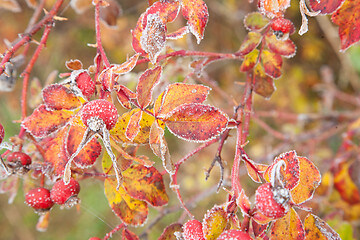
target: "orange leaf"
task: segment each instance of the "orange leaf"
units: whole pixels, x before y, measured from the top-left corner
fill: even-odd
[[[204,105],[196,103],[192,104],[184,104],[176,108],[164,121],[169,130],[175,135],[185,140],[196,141],[206,141],[212,138],[217,136],[224,131],[227,126],[228,118],[225,114],[218,109],[212,106]]]
[[[296,46],[293,41],[289,39],[283,40],[278,40],[274,34],[269,35],[266,36],[266,43],[269,49],[275,54],[282,55],[282,56],[290,58],[294,56],[296,52]]]
[[[224,230],[227,225],[227,214],[223,208],[219,207],[213,207],[211,210],[206,213],[202,222],[203,230],[203,232],[205,239],[210,240],[216,239]]]
[[[130,225],[137,226],[144,224],[147,218],[148,212],[148,207],[146,202],[132,198],[121,186],[119,190],[116,190],[118,184],[116,179],[106,178],[104,182],[104,186],[105,194],[108,200],[110,206],[114,213],[125,223]]]
[[[52,84],[44,89],[42,92],[42,95],[44,103],[47,107],[48,108],[56,110],[62,110],[60,109],[70,110],[75,109],[81,106],[81,102],[80,101],[74,93],[69,89],[62,85],[56,84]]]
[[[178,223],[174,223],[166,227],[161,235],[158,239],[159,240],[177,240],[176,236],[173,234],[176,232],[181,232],[182,230],[182,224]]]
[[[43,138],[54,132],[66,124],[72,116],[73,114],[72,112],[60,110],[48,111],[43,103],[36,109],[34,111],[31,115],[24,119],[22,123],[22,126],[35,137],[39,138]]]
[[[140,119],[141,121],[143,111],[136,111],[138,112],[134,112],[134,114],[130,117],[129,122],[126,128],[125,135],[128,139],[132,142],[137,135],[140,131],[141,126],[140,125]]]
[[[305,233],[306,233],[305,238],[307,240],[315,240],[313,239],[320,240],[341,240],[340,236],[324,221],[318,217],[312,214],[308,214],[304,221]]]
[[[245,193],[243,189],[242,189],[238,197],[237,196],[236,202],[237,206],[239,206],[244,216],[245,213],[247,216],[251,208],[249,199]]]
[[[250,31],[257,31],[261,30],[266,26],[268,25],[270,21],[263,15],[261,13],[257,12],[252,12],[245,16],[244,23],[245,27]]]
[[[332,20],[335,24],[339,26],[339,34],[341,42],[341,51],[344,51],[352,45],[360,40],[360,0],[346,0],[336,12],[332,16]]]
[[[95,162],[99,156],[101,152],[101,146],[99,142],[98,142],[96,138],[93,138],[89,143],[84,146],[84,147],[73,160],[77,167],[84,168],[91,167]],[[70,128],[67,139],[66,148],[68,152],[69,156],[71,156],[77,149],[81,141],[85,132],[86,128],[80,126],[74,125],[73,124]]]
[[[280,55],[274,53],[267,50],[263,50],[265,51],[262,51],[260,56],[261,62],[264,68],[265,73],[271,77],[275,78],[279,78],[281,75],[282,59]]]
[[[73,60],[66,61],[65,65],[67,69],[72,70],[79,70],[83,68],[83,65],[81,61],[77,59]]]
[[[261,179],[259,173],[265,172],[265,170],[269,167],[266,165],[262,164],[258,164],[253,161],[250,159],[246,159],[246,162],[244,159],[245,165],[246,163],[247,172],[250,178],[254,181],[258,183],[261,183]]]
[[[145,14],[144,12],[139,18],[137,22],[137,24],[134,30],[131,31],[132,35],[132,46],[135,52],[139,53],[142,55],[146,55],[146,53],[142,48],[140,43],[140,39],[142,35],[142,33],[145,27],[143,27],[143,22],[142,24]]]
[[[248,54],[252,51],[258,46],[262,39],[262,34],[261,34],[257,32],[249,32],[243,41],[238,52],[236,52],[243,56]]]
[[[117,98],[120,103],[124,108],[131,109],[131,99],[135,99],[136,98],[136,94],[131,91],[131,90],[126,87],[122,85],[119,85],[119,89],[116,91],[117,97]]]
[[[138,53],[137,53],[125,62],[119,65],[112,65],[111,67],[114,74],[125,74],[129,72],[135,67],[140,54]]]
[[[351,161],[345,161],[341,163],[333,170],[334,176],[334,186],[339,192],[342,198],[342,199],[351,204],[355,204],[360,202],[360,192],[358,188],[352,179],[349,173],[351,164],[354,163]],[[357,174],[358,176],[358,169],[356,169]]]
[[[273,78],[272,78],[265,74],[263,67],[259,64],[255,66],[254,72],[254,76],[255,82],[254,91],[261,96],[262,96],[265,98],[270,98],[275,89]]]
[[[205,28],[207,24],[209,15],[207,6],[203,0],[183,0],[181,1],[182,9],[182,14],[187,21],[187,24],[189,27],[190,32],[196,37],[198,45],[203,38],[205,29]]]
[[[176,83],[168,86],[167,88],[157,99],[154,106],[155,115],[160,118],[162,118],[169,114],[173,110],[177,107],[183,104],[190,103],[203,103],[206,99],[208,94],[211,89],[209,87],[201,85],[189,84],[180,83]]]
[[[281,240],[285,239],[290,240],[303,240],[305,237],[305,233],[304,228],[300,219],[298,215],[292,207],[289,212],[283,217],[275,221],[271,228],[271,234],[270,238],[273,240]]]
[[[146,167],[142,165],[137,164],[132,166],[123,172],[124,180],[123,186],[129,195],[135,199],[147,201],[149,203],[153,206],[162,206],[168,203],[168,198],[163,180],[161,173],[157,171],[155,167]]]
[[[321,176],[319,171],[317,168],[311,161],[304,157],[298,157],[299,160],[300,174],[299,184],[293,189],[291,191],[291,197],[292,201],[296,204],[300,204],[311,199],[313,195],[315,190],[319,185],[321,181]]]
[[[47,138],[41,141],[40,144],[46,151],[44,153],[44,161],[51,164],[53,168],[55,176],[55,177],[59,177],[63,175],[65,167],[68,161],[68,158],[65,151],[64,147],[65,145],[68,128],[63,128],[57,133],[55,137],[51,138]]]
[[[137,100],[140,107],[142,109],[146,108],[150,103],[152,98],[152,93],[155,86],[159,83],[161,74],[162,72],[162,66],[158,66],[152,69],[148,69],[140,76],[137,87],[136,91],[137,93]]]
[[[269,166],[266,170],[264,174],[264,178],[269,182],[271,182],[272,173],[274,169],[273,169],[275,165],[282,161],[285,165],[285,171],[283,167],[280,168],[281,178],[281,179],[284,185],[284,187],[290,190],[295,188],[298,184],[300,180],[300,163],[299,158],[301,158],[302,157],[298,157],[295,151],[291,151],[282,154],[277,157],[276,157],[271,166]]]
[[[150,130],[149,141],[150,146],[154,154],[160,158],[162,160],[164,168],[166,169],[168,173],[173,174],[174,172],[174,165],[171,159],[168,147],[164,135],[164,128],[160,127],[157,121],[155,121],[152,125]]]

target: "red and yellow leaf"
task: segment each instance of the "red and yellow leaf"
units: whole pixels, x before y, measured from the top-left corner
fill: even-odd
[[[84,168],[91,167],[95,162],[100,155],[101,153],[101,149],[102,149],[100,144],[95,137],[87,144],[84,147],[77,155],[74,159],[73,161],[76,165],[77,167]],[[74,124],[70,127],[67,139],[66,146],[67,151],[69,155],[67,156],[71,156],[74,152],[75,153],[78,147],[81,142],[86,129],[86,128],[79,126]]]
[[[226,129],[228,120],[228,118],[225,114],[215,107],[196,103],[197,104],[184,104],[176,108],[164,121],[169,130],[175,135],[183,139],[193,141],[206,141],[212,138],[217,136]]]
[[[261,177],[259,173],[263,173],[269,167],[266,165],[262,164],[258,164],[251,160],[252,159],[247,159],[245,160],[243,159],[246,165],[247,171],[248,174],[251,179],[256,182],[261,183]]]
[[[307,240],[314,240],[312,239],[321,240],[341,240],[340,236],[324,221],[318,217],[312,214],[308,214],[304,221],[305,233],[306,233],[305,238]]]
[[[183,0],[182,2],[181,0],[182,10],[182,14],[187,21],[187,24],[189,27],[190,32],[196,37],[198,45],[203,38],[205,29],[205,28],[207,24],[209,15],[207,6],[203,0]]]
[[[360,40],[360,0],[346,0],[341,6],[332,16],[332,21],[339,26],[339,34],[341,42],[341,51],[344,51],[352,45]]]
[[[281,75],[282,59],[280,55],[278,54],[276,54],[267,50],[265,50],[261,52],[260,56],[261,62],[264,68],[265,73],[271,77],[275,78],[279,78]]]
[[[281,178],[282,182],[284,185],[284,187],[290,190],[293,189],[299,184],[301,171],[300,166],[300,160],[295,151],[291,151],[282,154],[278,157],[276,157],[271,166],[269,166],[266,170],[264,174],[264,178],[269,182],[273,181],[272,180],[271,177],[273,176],[272,173],[275,169],[274,170],[274,166],[282,162],[286,165],[285,166],[281,166],[280,169]]]
[[[149,203],[153,206],[162,206],[168,203],[168,197],[163,180],[161,173],[157,171],[155,167],[146,167],[137,163],[136,165],[133,165],[125,171],[123,173],[124,179],[123,186],[128,194],[132,197],[136,199],[145,201]]]
[[[311,161],[304,157],[298,157],[299,161],[300,173],[300,177],[298,185],[293,189],[291,191],[291,197],[292,201],[296,204],[300,204],[311,199],[313,195],[315,190],[319,185],[321,181],[321,176],[319,171],[317,168]]]
[[[251,222],[253,231],[255,236],[256,237],[260,236],[267,230],[268,224],[260,224],[255,221],[253,221]]]
[[[174,172],[174,165],[171,159],[168,147],[164,135],[164,128],[160,127],[157,121],[154,121],[154,122],[151,127],[149,138],[149,143],[153,153],[161,159],[164,167],[168,173],[173,174]]]
[[[47,108],[53,109],[56,110],[62,110],[60,109],[70,110],[75,109],[81,106],[81,102],[80,101],[74,93],[69,89],[62,85],[56,84],[52,84],[44,89],[42,92],[43,101]]]
[[[115,140],[121,142],[140,144],[144,144],[148,143],[149,139],[150,130],[153,123],[155,119],[154,117],[145,112],[142,113],[142,116],[140,122],[139,121],[140,126],[140,130],[136,137],[131,141],[125,136],[127,127],[129,124],[131,116],[141,111],[138,107],[137,109],[133,109],[132,111],[125,113],[121,116],[116,124],[113,129],[110,130],[111,137]],[[161,125],[164,127],[164,124]]]
[[[243,61],[240,67],[240,71],[243,72],[247,72],[253,69],[256,64],[257,64],[259,55],[259,50],[257,49],[255,49],[246,55],[245,56]]]
[[[129,225],[138,226],[144,224],[147,218],[148,214],[148,207],[146,202],[132,198],[121,186],[118,191],[116,189],[118,184],[116,179],[106,178],[104,182],[104,186],[105,194],[108,200],[110,206],[114,213],[125,223]]]
[[[351,164],[352,164],[352,161],[345,161],[341,163],[337,166],[337,167],[333,169],[334,179],[334,185],[335,189],[339,192],[343,200],[351,204],[355,204],[360,202],[360,191],[352,179],[349,173]],[[358,172],[358,169],[355,170]]]
[[[274,82],[273,78],[272,78],[265,74],[263,67],[259,64],[255,67],[253,74],[254,74],[255,83],[254,88],[255,93],[256,93],[265,98],[270,98],[272,94],[275,90]]]
[[[167,115],[177,107],[183,104],[190,103],[203,103],[206,99],[208,94],[211,89],[209,87],[201,85],[189,84],[180,83],[176,83],[168,86],[166,90],[159,96],[155,102],[154,109],[155,115],[161,119]]]
[[[270,21],[262,14],[258,12],[252,12],[245,16],[244,23],[245,27],[250,31],[259,31],[263,29],[264,27],[268,25]]]
[[[172,0],[168,0],[166,1],[159,1],[153,4],[146,10],[145,17],[143,21],[143,26],[145,29],[145,24],[147,20],[148,15],[157,13],[164,24],[171,22],[173,22],[176,18],[179,12],[180,7],[180,3],[178,1]]]
[[[123,63],[119,65],[112,65],[111,67],[114,74],[125,74],[131,71],[136,65],[138,59],[140,55],[141,54],[137,53],[136,54]]]
[[[296,53],[296,46],[293,41],[289,39],[283,40],[277,39],[275,35],[273,34],[266,36],[266,43],[269,49],[275,54],[277,54],[288,58],[293,57]]]
[[[314,12],[320,11],[320,14],[331,14],[337,10],[341,4],[345,1],[343,0],[324,0],[320,1],[314,0],[309,0],[309,4],[311,8]]]
[[[117,91],[116,90],[117,98],[120,103],[124,108],[130,109],[132,108],[131,104],[131,100],[136,98],[136,93],[134,93],[129,89],[123,85],[119,85],[119,87]]]
[[[161,235],[158,239],[159,240],[177,240],[176,236],[173,234],[176,232],[181,232],[182,230],[182,224],[178,223],[174,223],[166,227]]]
[[[243,41],[238,52],[237,53],[242,56],[245,55],[249,54],[251,52],[258,46],[262,39],[262,34],[261,34],[257,32],[249,32]]]
[[[49,138],[47,138],[41,141],[40,144],[46,151],[44,153],[44,161],[51,164],[53,168],[55,176],[55,177],[59,177],[63,175],[64,173],[65,166],[68,162],[68,158],[65,149],[66,139],[68,131],[68,128],[63,128],[57,133],[55,137]]]
[[[257,210],[252,216],[252,219],[255,221],[259,224],[263,225],[267,224],[272,221],[273,221],[273,219],[266,216],[261,213],[261,212]]]
[[[162,66],[158,66],[152,69],[148,69],[142,74],[141,75],[139,79],[136,91],[137,93],[137,100],[139,105],[141,109],[144,109],[150,104],[154,87],[159,83],[161,74],[162,72]]]
[[[215,240],[224,230],[227,225],[228,220],[226,211],[223,208],[219,207],[214,207],[206,213],[202,222],[203,229],[203,233],[206,240]]]
[[[142,35],[142,33],[145,27],[143,27],[143,21],[145,14],[144,12],[139,18],[137,22],[137,24],[134,30],[131,31],[132,35],[132,46],[135,52],[139,53],[142,55],[146,55],[146,53],[142,48],[142,47],[140,43],[140,39]]]
[[[125,135],[128,139],[132,142],[137,135],[140,131],[141,126],[140,125],[140,121],[142,117],[142,111],[137,111],[130,117],[128,125],[126,128]]]
[[[301,240],[305,239],[305,233],[303,225],[298,215],[292,207],[289,212],[283,217],[275,221],[271,228],[270,238],[273,240],[281,240],[285,239],[290,240]]]
[[[66,124],[70,119],[72,117],[73,113],[69,111],[59,110],[47,110],[46,106],[43,104],[36,109],[34,111],[31,115],[24,119],[22,123],[22,126],[35,137],[39,138],[43,138],[56,131]]]

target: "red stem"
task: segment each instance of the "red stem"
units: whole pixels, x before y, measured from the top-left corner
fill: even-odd
[[[124,226],[125,228],[125,224],[123,223],[120,224],[113,229],[108,233],[107,233],[103,239],[103,240],[107,240],[113,237],[112,236],[112,235],[123,228]]]
[[[53,7],[47,15],[33,27],[29,31],[24,33],[17,42],[17,43],[4,53],[4,57],[0,63],[0,75],[4,72],[5,68],[5,63],[9,62],[9,61],[17,50],[21,47],[26,44],[30,41],[32,36],[38,32],[43,26],[53,21],[53,18],[59,10],[64,0],[57,0],[54,5]]]
[[[234,193],[234,197],[237,198],[239,195],[242,189],[239,179],[239,175],[240,165],[242,157],[241,158],[241,153],[242,145],[241,147],[242,131],[242,127],[240,123],[237,128],[237,135],[236,148],[233,166],[232,165],[231,178],[232,192]]]
[[[95,23],[96,37],[96,41],[97,51],[100,55],[104,63],[107,68],[110,67],[110,64],[107,58],[103,47],[101,42],[101,38],[100,19],[100,1],[99,0],[95,6]]]

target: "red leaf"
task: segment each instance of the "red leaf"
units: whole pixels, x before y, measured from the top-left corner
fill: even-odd
[[[190,104],[184,104],[176,108],[164,121],[169,130],[175,135],[183,139],[193,141],[206,141],[218,135],[225,130],[228,121],[228,117],[218,109],[211,106],[194,103]]]
[[[135,67],[140,54],[136,53],[138,54],[136,54],[123,63],[119,65],[112,65],[111,67],[114,74],[125,74],[129,72]]]
[[[159,1],[150,6],[146,11],[145,16],[143,22],[143,27],[145,28],[146,26],[147,16],[151,14],[158,14],[160,18],[164,24],[171,22],[175,20],[179,12],[180,3],[178,1],[172,0],[169,0],[165,1]]]
[[[174,40],[182,38],[185,34],[189,33],[189,29],[188,26],[185,26],[181,28],[174,32],[170,33],[166,35],[166,39],[169,39]]]
[[[100,155],[101,151],[101,146],[99,142],[98,142],[96,138],[93,138],[89,143],[84,146],[84,147],[73,160],[77,167],[84,168],[91,167],[95,162]],[[69,155],[67,156],[71,156],[77,149],[80,143],[81,142],[86,129],[83,127],[75,125],[72,125],[70,128],[67,139],[67,143],[66,145],[67,151]]]
[[[262,64],[264,68],[265,73],[271,77],[275,78],[279,78],[281,75],[282,59],[280,55],[276,54],[266,50],[262,51],[260,56]]]
[[[274,34],[271,34],[269,37],[267,34],[266,39],[266,43],[268,47],[273,53],[284,56],[289,58],[294,56],[296,52],[296,46],[293,41],[289,39],[283,40],[278,40]]]
[[[322,1],[314,0],[309,0],[309,2],[311,9],[315,12],[320,11],[321,14],[331,14],[338,9],[338,7],[345,1],[343,0],[320,0]]]
[[[59,110],[64,109],[68,110],[75,109],[81,106],[81,102],[71,90],[62,85],[56,84],[52,84],[44,89],[42,92],[42,95],[44,103],[47,107],[55,110]]]
[[[137,22],[137,24],[134,30],[131,31],[132,35],[132,46],[135,52],[139,53],[142,55],[146,55],[146,53],[142,48],[140,43],[140,39],[142,35],[142,33],[145,27],[143,27],[143,21],[145,14],[144,12],[139,18]]]
[[[360,0],[346,0],[342,6],[332,15],[332,21],[339,26],[339,34],[341,42],[341,51],[344,51],[352,45],[360,40]]]
[[[152,69],[148,69],[140,76],[137,87],[136,91],[137,93],[137,100],[139,105],[141,109],[145,109],[150,103],[152,98],[152,93],[155,86],[159,83],[161,74],[162,72],[162,66],[158,66]]]
[[[248,215],[249,212],[251,208],[249,199],[247,195],[245,193],[243,189],[242,189],[239,195],[236,200],[236,203],[239,208],[240,208],[243,215]]]
[[[132,108],[130,99],[134,99],[136,98],[136,94],[131,91],[131,90],[126,87],[122,85],[119,85],[119,87],[117,91],[116,90],[117,98],[120,103],[124,108],[130,109]]]
[[[122,235],[122,240],[139,240],[139,237],[134,233],[129,230],[130,229],[125,228],[124,230],[123,228]]]
[[[123,172],[124,179],[123,186],[126,190],[129,195],[135,199],[147,201],[149,203],[153,206],[162,206],[168,203],[168,198],[163,180],[161,173],[157,171],[155,167],[146,167],[142,165],[138,164],[130,167]]]
[[[177,107],[183,104],[190,103],[203,103],[206,99],[207,95],[209,94],[210,88],[202,85],[188,84],[180,83],[176,83],[168,86],[167,88],[157,99],[154,106],[155,115],[160,118],[164,117]]]
[[[166,26],[162,21],[159,15],[160,14],[155,13],[154,14],[150,14],[146,16],[146,26],[142,32],[142,34],[140,38],[140,45],[143,50],[147,53],[149,54],[149,58],[152,63],[155,64],[157,60],[158,55],[159,55],[165,46],[166,40]]]
[[[305,239],[305,233],[304,228],[300,219],[298,215],[292,207],[289,212],[283,217],[275,221],[271,228],[271,234],[270,238],[273,240],[281,240],[285,239],[290,240],[301,240]]]
[[[141,127],[140,125],[140,121],[142,118],[142,111],[133,112],[135,113],[131,115],[131,116],[125,132],[125,136],[132,142],[140,131]]]
[[[187,24],[189,27],[190,32],[196,37],[198,45],[203,38],[205,29],[205,28],[207,24],[209,15],[207,6],[203,0],[183,0],[181,1],[182,9],[182,14],[187,21]]]
[[[23,120],[22,125],[27,131],[31,133],[34,137],[43,138],[56,131],[67,123],[73,114],[72,112],[59,110],[50,111],[46,109],[46,105],[42,104],[29,116]]]

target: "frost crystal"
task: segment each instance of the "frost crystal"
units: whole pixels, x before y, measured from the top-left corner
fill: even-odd
[[[142,35],[140,38],[140,43],[142,48],[145,52],[149,54],[149,58],[152,63],[155,64],[158,56],[162,50],[165,46],[166,38],[166,27],[165,25],[160,18],[158,13],[154,13],[156,14],[150,14],[147,16],[147,20],[146,27],[142,33]]]

